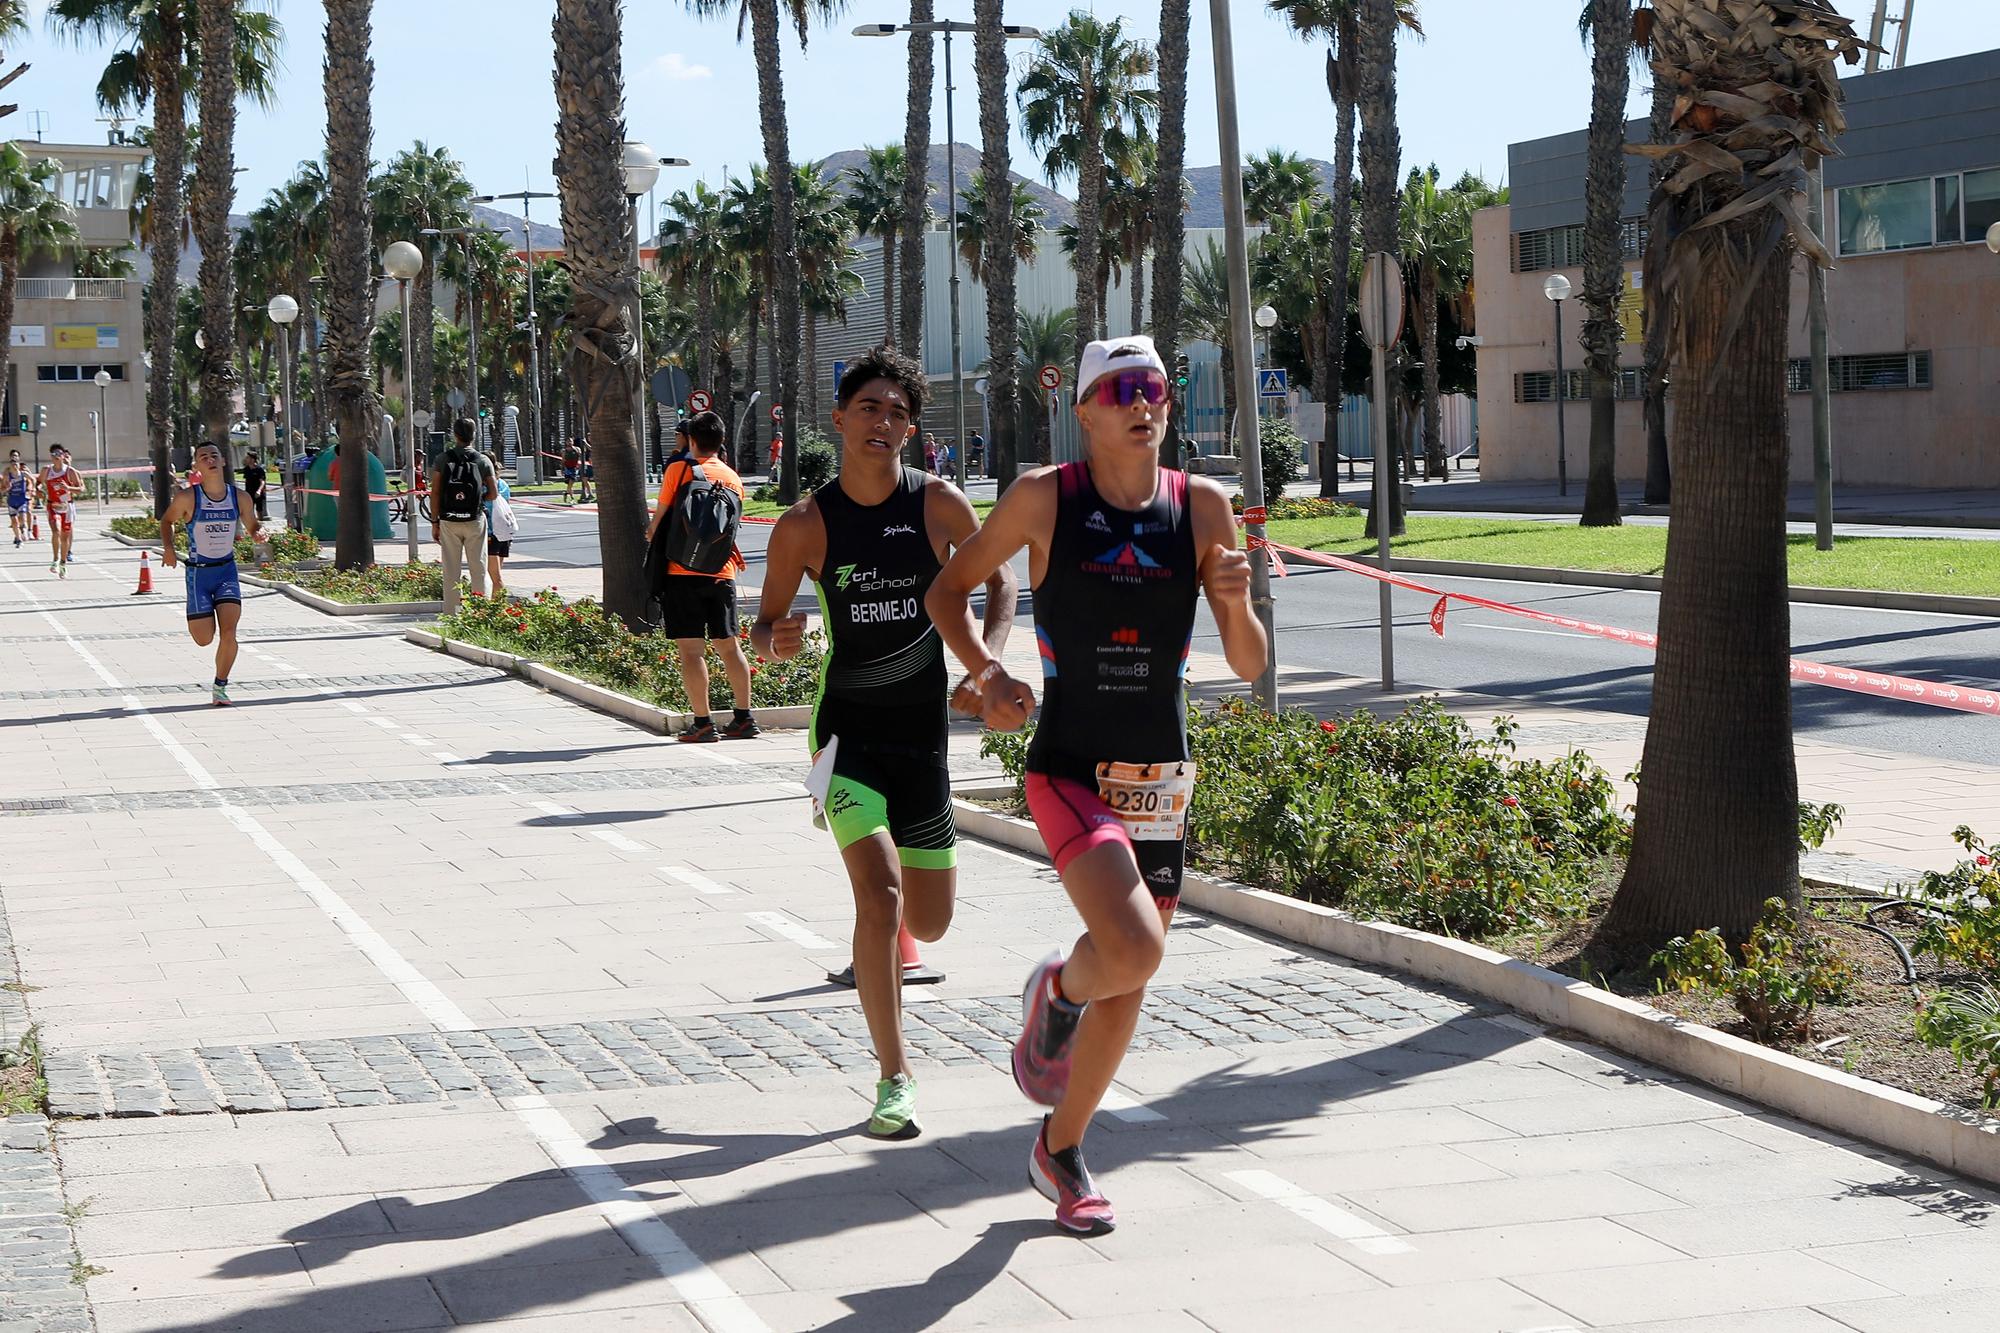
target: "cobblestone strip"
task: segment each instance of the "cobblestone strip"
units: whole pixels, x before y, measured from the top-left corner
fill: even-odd
[[[316,676],[289,680],[239,679],[230,688],[242,693],[287,692],[319,688],[359,689],[372,688],[402,689],[419,686],[476,684],[511,678],[504,673],[481,669],[459,671],[386,674],[358,676]],[[61,689],[0,691],[0,702],[36,702],[120,698],[130,695],[154,697],[207,693],[209,686],[204,681],[156,684],[141,684],[124,687],[77,687]]]
[[[490,777],[471,772],[463,776],[383,782],[331,783],[85,794],[63,798],[12,798],[0,800],[0,817],[214,808],[225,804],[246,809],[267,809],[287,806],[409,801],[530,793],[536,795],[622,791],[659,791],[691,786],[741,786],[745,783],[802,778],[805,765],[795,757],[771,761],[739,760],[738,770],[707,767],[632,767],[619,770],[577,772],[515,771],[512,765],[492,764]],[[459,766],[467,771],[490,767],[471,762]]]
[[[0,1330],[33,1330],[37,1333],[89,1333],[93,1326],[82,1288],[73,1280],[72,1265],[77,1256],[48,1121],[41,1114],[20,1114],[0,1119]],[[28,1028],[30,1020],[4,904],[0,901],[0,984],[0,1041],[11,1047]]]
[[[364,628],[339,625],[278,626],[261,632],[245,632],[239,635],[239,641],[246,644],[264,642],[285,642],[303,638],[358,638],[401,639],[402,627],[370,631]],[[183,630],[161,631],[109,631],[77,633],[69,636],[50,634],[0,634],[0,645],[82,642],[135,641],[150,640],[184,642],[187,636]]]
[[[856,1005],[329,1040],[132,1055],[68,1053],[50,1061],[50,1111],[62,1118],[320,1109],[668,1086],[861,1071],[874,1067],[864,1016]],[[1328,962],[1258,978],[1168,985],[1153,992],[1132,1047],[1136,1051],[1186,1050],[1332,1039],[1367,1039],[1451,1021],[1486,1009],[1456,994],[1368,970]],[[1019,998],[1012,996],[910,1003],[906,1008],[907,1042],[927,1062],[945,1066],[987,1065],[1004,1069],[1019,1025]]]

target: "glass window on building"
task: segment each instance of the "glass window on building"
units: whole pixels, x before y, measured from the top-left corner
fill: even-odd
[[[1936,178],[1935,183],[1936,213],[1936,235],[1939,245],[1960,243],[1964,238],[1961,228],[1960,178],[1955,175]]]
[[[1842,256],[1867,254],[1931,246],[1934,242],[1935,204],[1931,180],[1927,179],[1851,187],[1838,191],[1839,231],[1839,251]]]
[[[1964,239],[1968,241],[1982,241],[1988,229],[2000,220],[2000,169],[1964,173]]]

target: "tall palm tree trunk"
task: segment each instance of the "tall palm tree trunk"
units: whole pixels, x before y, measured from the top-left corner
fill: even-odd
[[[746,368],[744,390],[746,399],[759,388],[757,358],[759,343],[762,294],[753,291],[750,295],[746,341]],[[746,409],[738,450],[744,466],[738,471],[746,471],[764,461],[760,448],[760,431],[757,412],[751,407]]]
[[[1422,316],[1418,324],[1418,335],[1424,363],[1421,370],[1424,473],[1428,480],[1447,480],[1447,466],[1441,424],[1440,379],[1438,366],[1440,314],[1437,274],[1434,268],[1427,265],[1419,281],[1420,297],[1423,307]]]
[[[1127,273],[1130,299],[1130,331],[1136,334],[1144,331],[1145,265],[1145,253],[1142,246],[1133,257]]]
[[[1358,97],[1362,127],[1359,145],[1362,183],[1362,249],[1365,254],[1380,252],[1395,256],[1399,251],[1399,196],[1400,136],[1396,116],[1396,16],[1394,0],[1357,0],[1361,7],[1358,28],[1361,81]],[[1405,531],[1400,486],[1391,484],[1388,516],[1392,536]],[[1365,531],[1374,537],[1383,515],[1371,504]],[[1394,469],[1395,437],[1387,456],[1374,459],[1374,469]],[[1393,372],[1388,376],[1390,395],[1395,395],[1400,378]],[[1390,403],[1375,403],[1375,411],[1391,412]]]
[[[331,397],[338,434],[337,567],[348,570],[373,565],[375,557],[368,499],[370,459],[379,409],[369,365],[369,340],[373,306],[372,205],[369,188],[373,70],[370,57],[372,0],[326,0],[325,82],[330,230],[327,339],[331,363]]]
[[[882,250],[882,287],[884,343],[894,345],[897,332],[897,314],[895,280],[895,268],[897,261],[897,237],[892,233],[881,236]]]
[[[1643,499],[1648,505],[1663,505],[1671,502],[1671,468],[1668,441],[1666,401],[1669,352],[1668,335],[1669,319],[1663,287],[1649,280],[1645,282],[1643,313],[1643,415],[1647,449],[1647,463]],[[1656,145],[1667,142],[1672,132],[1671,119],[1674,98],[1672,87],[1665,79],[1654,78],[1650,125],[1650,141]],[[1655,158],[1651,170],[1651,189],[1657,192],[1666,174],[1661,161]],[[1654,268],[1653,240],[1649,234],[1644,270],[1650,280]]]
[[[1324,436],[1320,448],[1320,496],[1337,497],[1339,484],[1338,418],[1343,401],[1350,264],[1354,226],[1354,160],[1359,76],[1354,63],[1357,36],[1351,10],[1338,24],[1338,51],[1327,53],[1327,76],[1336,111],[1336,135],[1332,208],[1332,253],[1321,303],[1325,324],[1319,391],[1326,413]]]
[[[1624,144],[1632,33],[1631,0],[1591,0],[1593,43],[1593,94],[1587,153],[1583,346],[1590,414],[1588,477],[1581,521],[1584,526],[1617,526],[1620,522],[1616,464],[1616,385],[1622,332],[1617,308],[1624,284],[1621,227],[1626,174]]]
[[[154,372],[148,376],[147,419],[156,515],[164,512],[173,492],[169,453],[173,435],[174,340],[178,305],[177,277],[181,246],[181,223],[185,206],[184,193],[186,132],[184,102],[178,92],[185,55],[183,13],[177,0],[169,0],[158,8],[159,41],[147,49],[147,81],[154,93],[152,275],[146,317],[146,341]]]
[[[1184,170],[1190,11],[1188,0],[1162,0],[1158,53],[1159,115],[1152,212],[1153,248],[1152,320],[1154,340],[1167,367],[1176,367],[1181,329],[1185,234]],[[1163,465],[1181,467],[1178,438],[1187,431],[1187,402],[1176,400],[1171,426],[1161,444]]]
[[[974,54],[981,138],[981,175],[986,212],[981,263],[987,298],[988,395],[991,423],[988,451],[1001,493],[1011,485],[1019,470],[1019,394],[1004,389],[1020,381],[1017,291],[1016,220],[1012,206],[1008,104],[1008,70],[1001,0],[974,0]]]
[[[12,227],[0,230],[0,387],[7,383],[11,350],[11,337],[16,309],[19,268],[19,233]],[[26,410],[23,404],[20,411]]]
[[[753,44],[758,71],[760,116],[772,197],[776,327],[772,341],[778,353],[774,405],[783,405],[785,422],[790,427],[798,415],[801,344],[801,274],[797,243],[795,179],[791,160],[780,60],[778,18],[775,0],[751,0]],[[798,498],[797,466],[798,430],[795,426],[784,434],[780,499],[788,505]]]
[[[598,496],[598,522],[606,609],[635,629],[646,623],[649,597],[644,577],[647,508],[644,461],[633,418],[638,367],[636,337],[627,311],[638,308],[639,290],[622,169],[624,143],[621,0],[558,0],[553,24],[558,150],[555,161],[566,244],[574,266],[570,318],[572,386],[588,423]]]
[[[201,246],[200,281],[203,307],[202,394],[202,435],[222,449],[226,466],[231,466],[229,432],[238,382],[234,364],[235,298],[232,230],[227,219],[235,193],[233,144],[236,118],[235,31],[237,0],[196,0],[201,56],[199,105],[201,132],[197,151],[194,231]]]
[[[928,34],[911,34],[909,41],[901,239],[900,244],[899,320],[896,330],[885,330],[885,340],[922,363],[921,342],[924,293],[925,223],[930,186],[929,171],[934,83],[934,39]],[[910,24],[930,23],[935,18],[932,0],[910,0]],[[947,182],[947,191],[956,191],[956,182]]]
[[[1103,129],[1094,104],[1094,90],[1086,89],[1083,111],[1084,142],[1079,167],[1079,194],[1077,208],[1077,245],[1073,260],[1076,276],[1076,348],[1079,361],[1085,344],[1099,336],[1101,297],[1105,281],[1100,257],[1103,244],[1101,212],[1105,166],[1103,155]]]
[[[413,384],[406,387],[413,409],[433,413],[434,426],[445,426],[443,419],[435,415],[439,405],[435,400],[436,371],[435,358],[435,286],[437,271],[430,238],[419,236],[414,238],[424,257],[423,269],[411,285],[411,328],[405,330],[405,337],[410,339]]]
[[[808,311],[803,320],[803,362],[806,372],[800,387],[804,400],[804,416],[800,424],[817,430],[819,419],[819,385],[817,349],[817,317]]]
[[[306,351],[306,339],[310,337],[311,395],[311,432],[308,438],[316,440],[324,438],[331,420],[325,368],[325,328],[322,305],[312,298],[313,285],[307,280],[294,285],[300,293],[301,317],[294,325],[296,332],[290,335],[295,377]]]

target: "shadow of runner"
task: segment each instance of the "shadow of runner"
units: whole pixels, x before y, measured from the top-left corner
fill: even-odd
[[[510,1178],[475,1193],[429,1204],[381,1199],[395,1231],[332,1236],[334,1230],[364,1230],[373,1200],[291,1228],[284,1237],[320,1285],[259,1309],[221,1319],[153,1326],[148,1333],[351,1333],[436,1326],[436,1312],[412,1284],[423,1280],[457,1321],[500,1320],[555,1306],[583,1310],[626,1287],[661,1281],[660,1269],[645,1257],[579,1258],[575,1237],[548,1238],[488,1257],[429,1270],[342,1284],[337,1264],[348,1255],[395,1244],[470,1237],[592,1206],[570,1182],[543,1172]],[[1026,1161],[1038,1109],[1022,1104],[1020,1124],[881,1147],[869,1156],[800,1158],[801,1172],[720,1202],[665,1209],[660,1216],[711,1267],[838,1235],[928,1218],[916,1197],[944,1189],[959,1203],[1026,1190]],[[1471,1016],[1277,1073],[1246,1073],[1237,1065],[1195,1077],[1170,1094],[1147,1101],[1158,1122],[1126,1123],[1100,1117],[1092,1163],[1115,1197],[1119,1167],[1138,1163],[1191,1164],[1207,1154],[1278,1142],[1301,1124],[1422,1075],[1472,1065],[1531,1039],[1523,1030]],[[935,1269],[929,1280],[830,1294],[853,1311],[832,1327],[915,1330],[932,1327],[999,1278],[1020,1246],[1054,1233],[1047,1206],[1037,1197],[1031,1217],[992,1222],[968,1249]],[[609,1162],[630,1200],[651,1205],[687,1195],[644,1187],[720,1177],[810,1146],[858,1137],[860,1128],[810,1134],[702,1133],[662,1127],[651,1117],[607,1124],[592,1146],[602,1149],[640,1143],[699,1147],[693,1155]],[[269,1274],[273,1250],[239,1254],[216,1270],[224,1278]],[[1592,1054],[1620,1066],[1638,1064],[1592,1048]],[[398,1293],[423,1307],[397,1314]],[[383,1312],[375,1322],[356,1321],[360,1311]],[[1286,1046],[1271,1046],[1258,1053],[1282,1056]]]

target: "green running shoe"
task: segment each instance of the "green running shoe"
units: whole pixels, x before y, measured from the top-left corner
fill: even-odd
[[[907,1073],[899,1073],[891,1078],[878,1081],[876,1107],[866,1129],[871,1136],[893,1140],[907,1140],[919,1136],[921,1130],[915,1118],[916,1084]]]

